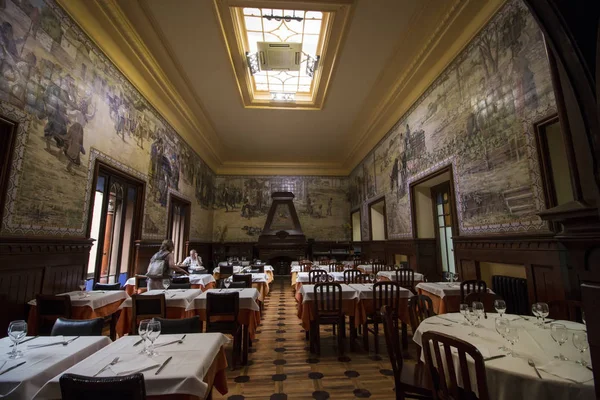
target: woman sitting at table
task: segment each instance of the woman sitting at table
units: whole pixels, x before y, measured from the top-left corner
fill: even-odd
[[[174,245],[172,240],[164,240],[161,245],[160,250],[152,256],[147,274],[147,286],[148,290],[159,289],[164,289],[162,279],[170,277],[172,271],[176,271],[185,275],[189,274],[184,270],[176,265],[175,264],[173,255]]]
[[[189,272],[190,271],[202,269],[202,261],[201,257],[199,257],[196,250],[193,248],[190,252],[190,255],[181,263],[177,265],[179,266],[183,266],[188,267]]]

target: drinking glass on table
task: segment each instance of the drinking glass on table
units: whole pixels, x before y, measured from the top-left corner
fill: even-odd
[[[153,319],[148,323],[146,335],[151,344],[147,353],[151,356],[155,356],[159,354],[155,351],[154,344],[155,340],[160,336],[161,330],[161,325],[159,321]]]
[[[369,281],[370,279],[371,283],[375,283],[376,279],[376,275],[373,273],[372,272],[369,276]]]
[[[473,328],[476,326],[477,322],[479,319],[479,315],[476,310],[472,309],[474,308],[469,308],[466,313],[466,317],[472,328],[472,333],[471,331],[468,335],[473,337],[477,337],[479,336],[475,333]]]
[[[12,351],[8,354],[10,359],[16,359],[22,357],[22,352],[18,350],[18,345],[22,339],[26,336],[27,332],[27,323],[23,320],[18,320],[10,322],[8,329],[8,335],[14,344]]]
[[[507,318],[499,317],[495,319],[495,328],[497,332],[497,333],[501,335],[503,339],[506,339],[506,331],[509,326],[510,326],[510,322]],[[503,345],[498,348],[500,350],[508,352],[510,351],[510,349]]]
[[[587,333],[582,331],[583,332],[577,332],[573,333],[572,341],[574,346],[581,354],[581,361],[574,361],[584,367],[588,365],[587,361],[583,357],[583,353],[589,349],[589,345],[587,335]]]
[[[467,322],[463,322],[462,325],[468,325],[468,321],[467,315],[466,315],[469,309],[469,308],[468,304],[463,304],[465,303],[461,304],[459,310],[461,315],[463,315],[463,316]]]
[[[536,318],[536,322],[533,324],[536,326],[541,326],[541,324],[539,320],[540,319],[539,308],[539,303],[534,303],[532,306],[532,313]]]
[[[168,291],[168,289],[171,284],[171,279],[169,278],[164,278],[162,281],[163,286],[166,292],[167,289]]]
[[[477,319],[478,321],[484,317],[485,316],[485,312],[483,303],[481,302],[477,302],[477,301],[472,303],[472,307],[473,311],[477,314],[478,318]],[[480,325],[478,324],[477,326],[479,327]]]
[[[509,349],[509,353],[512,357],[516,357],[514,349],[515,344],[518,342],[519,338],[519,334],[518,329],[516,326],[512,326],[508,325],[505,330],[505,337],[510,344],[511,344],[511,348]]]
[[[148,324],[152,321],[149,319],[143,319],[145,320],[141,320],[138,329],[138,333],[141,339],[143,344],[143,348],[140,352],[140,354],[144,354],[148,352],[147,343],[148,338],[147,337],[147,332]]]
[[[80,296],[83,297],[85,296],[85,294],[84,292],[87,284],[86,280],[80,280],[78,284],[78,286],[80,289]]]
[[[226,289],[228,289],[231,283],[231,279],[233,278],[228,278],[224,280],[224,285]]]
[[[494,301],[494,307],[496,311],[496,312],[500,314],[500,318],[502,318],[504,313],[506,312],[506,308],[507,308],[505,301],[500,299],[498,299]]]
[[[553,358],[559,359],[564,361],[568,361],[568,358],[564,356],[561,352],[561,347],[568,339],[568,330],[564,324],[557,323],[553,323],[550,327],[551,331],[551,335],[552,339],[558,343],[559,347],[559,355]]]
[[[545,324],[545,319],[549,314],[549,307],[547,303],[539,302],[541,303],[537,303],[538,305],[538,312],[541,318],[542,318],[542,322],[541,327],[545,329],[547,329],[546,325]]]

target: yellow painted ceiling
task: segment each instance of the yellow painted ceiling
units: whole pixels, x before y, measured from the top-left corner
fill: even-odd
[[[243,106],[213,1],[207,0],[58,0],[65,9],[128,78],[218,174],[345,175],[363,158],[501,6],[504,0],[355,0],[348,29],[338,54],[322,110],[253,109]],[[268,4],[270,0],[256,0],[257,4]]]

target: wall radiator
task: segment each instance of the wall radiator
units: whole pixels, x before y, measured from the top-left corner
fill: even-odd
[[[506,313],[513,314],[526,315],[530,314],[527,283],[527,279],[498,275],[494,275],[492,278],[492,289],[496,294],[504,299],[507,305]]]

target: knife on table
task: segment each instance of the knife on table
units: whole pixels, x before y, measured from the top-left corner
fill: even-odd
[[[24,361],[20,363],[10,367],[0,372],[0,375],[2,375],[26,363],[26,361]]]
[[[507,356],[504,354],[500,355],[498,355],[489,357],[482,359],[485,361],[483,362],[488,361],[489,361],[505,357]]]
[[[155,375],[158,375],[162,370],[170,361],[172,358],[172,356],[171,356],[165,360],[160,367],[155,373]]]
[[[20,342],[19,345],[23,344],[39,337],[40,336],[35,336]],[[14,344],[13,344],[9,347],[14,347]]]

